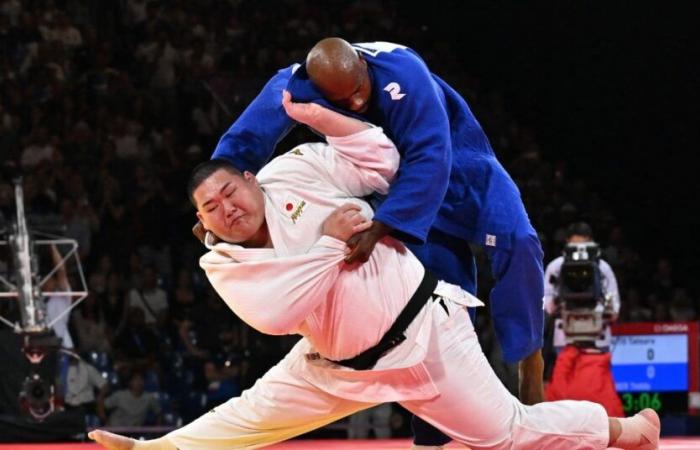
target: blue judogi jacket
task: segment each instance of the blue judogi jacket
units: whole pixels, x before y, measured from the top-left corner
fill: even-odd
[[[509,249],[513,231],[525,214],[517,187],[496,158],[485,134],[463,98],[440,78],[431,73],[422,59],[412,50],[403,46],[384,42],[355,44],[354,46],[367,62],[372,86],[368,109],[360,116],[335,108],[327,102],[309,79],[304,66],[296,64],[280,71],[269,81],[258,96],[221,138],[212,157],[228,159],[240,169],[256,172],[268,161],[278,143],[295,124],[286,114],[281,104],[282,89],[288,90],[296,102],[314,102],[383,127],[386,134],[395,142],[402,157],[398,175],[388,195],[377,207],[375,219],[393,227],[406,242],[424,243],[431,227],[477,244]]]

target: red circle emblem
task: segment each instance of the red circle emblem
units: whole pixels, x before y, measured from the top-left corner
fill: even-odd
[[[293,208],[293,207],[292,203],[287,203],[286,206],[285,205],[287,211],[291,211]]]

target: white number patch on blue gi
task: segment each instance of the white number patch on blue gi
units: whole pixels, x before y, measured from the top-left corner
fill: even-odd
[[[495,247],[496,245],[496,236],[488,234],[486,235],[485,244],[486,246],[490,246]]]
[[[387,92],[389,92],[390,95],[392,100],[397,101],[402,99],[406,94],[400,92],[401,87],[400,86],[397,82],[392,82],[385,86],[383,90]]]

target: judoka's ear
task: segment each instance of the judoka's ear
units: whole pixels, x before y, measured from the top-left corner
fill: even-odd
[[[259,183],[256,177],[252,172],[248,171],[244,171],[243,176],[246,181],[254,183],[255,186],[259,187]]]

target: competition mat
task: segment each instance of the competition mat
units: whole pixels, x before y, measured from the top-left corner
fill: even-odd
[[[272,450],[408,450],[411,445],[410,440],[294,440],[268,447]],[[0,450],[97,450],[102,448],[96,444],[84,443],[47,443],[45,444],[0,444]],[[662,439],[660,450],[695,450],[700,449],[700,437],[692,438],[672,438],[668,437]],[[445,447],[451,449],[464,449],[465,447],[452,443]]]

